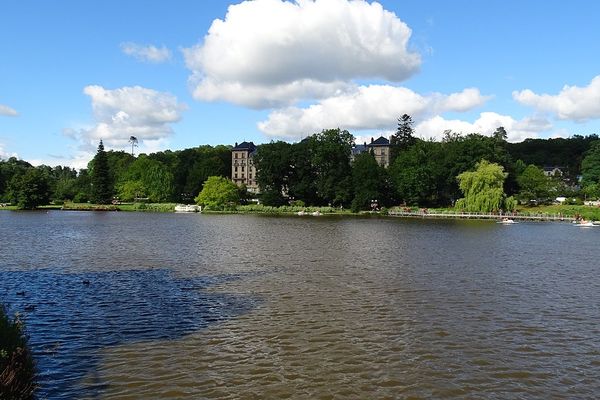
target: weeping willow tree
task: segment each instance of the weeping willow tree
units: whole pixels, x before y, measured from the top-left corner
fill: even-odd
[[[511,197],[507,198],[504,192],[503,187],[504,181],[508,174],[504,172],[503,167],[497,164],[488,162],[487,160],[481,160],[476,166],[476,170],[464,172],[457,176],[460,188],[465,197],[460,199],[456,203],[456,208],[460,210],[471,212],[493,212],[501,210],[513,210],[516,206],[516,201]]]

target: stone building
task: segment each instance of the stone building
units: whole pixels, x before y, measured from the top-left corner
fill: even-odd
[[[245,141],[239,144],[237,142],[232,150],[232,167],[231,176],[234,183],[239,186],[246,185],[248,191],[254,193],[258,193],[258,186],[256,182],[256,169],[253,162],[253,157],[257,149],[253,142],[245,142]]]
[[[371,137],[371,141],[369,144],[365,143],[362,145],[355,145],[352,149],[351,156],[353,160],[357,155],[367,151],[371,152],[374,156],[379,165],[385,168],[389,167],[390,163],[390,141],[386,138],[382,136],[375,140]]]

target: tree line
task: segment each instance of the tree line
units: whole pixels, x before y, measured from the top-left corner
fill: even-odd
[[[331,205],[359,210],[403,204],[408,206],[443,207],[465,204],[465,187],[460,187],[468,176],[462,174],[478,170],[490,180],[501,178],[502,201],[496,207],[506,206],[502,202],[510,198],[521,203],[547,201],[558,196],[585,198],[600,198],[600,142],[597,135],[552,139],[528,139],[519,143],[508,143],[506,130],[500,126],[490,137],[475,133],[463,135],[447,130],[440,141],[415,138],[410,115],[403,115],[391,140],[390,167],[382,168],[369,151],[353,155],[354,137],[347,130],[335,129],[324,130],[296,143],[276,141],[260,145],[254,157],[261,203],[277,206],[291,203],[318,206]],[[96,154],[85,169],[77,170],[67,167],[34,166],[16,158],[0,161],[0,203],[16,204],[21,208],[33,208],[41,204],[68,201],[106,204],[117,198],[122,201],[175,202],[190,203],[196,201],[209,176],[231,178],[231,147],[223,145],[199,147],[177,151],[165,151],[137,156],[121,151],[106,151],[101,141]],[[229,188],[228,200],[237,202],[247,197],[242,188],[235,193]],[[546,176],[543,166],[559,166],[562,172],[561,176]],[[226,182],[221,180],[217,186],[223,188]]]
[[[410,206],[433,207],[453,206],[466,195],[467,172],[480,168],[479,173],[493,181],[500,177],[500,188],[502,195],[488,206],[498,209],[509,204],[550,201],[561,194],[570,197],[584,195],[598,198],[600,175],[600,146],[597,135],[577,136],[567,139],[529,139],[519,143],[508,143],[506,130],[501,126],[490,136],[473,133],[464,135],[446,131],[441,141],[419,139],[414,136],[411,116],[405,115],[399,119],[398,128],[391,138],[391,165],[386,169],[378,165],[373,154],[365,152],[352,158],[353,136],[348,132],[337,129],[324,131],[294,144],[279,141],[259,146],[255,160],[257,167],[257,180],[263,196],[263,202],[268,205],[281,205],[290,200],[303,202],[308,205],[335,205],[360,210],[368,209],[376,203],[378,207],[402,204]],[[548,177],[542,168],[547,165],[559,166],[562,174]],[[583,174],[583,192],[579,183]],[[457,203],[461,207],[466,207],[465,201]]]
[[[136,157],[124,151],[106,151],[101,141],[96,154],[86,167],[78,171],[72,168],[63,166],[51,167],[43,165],[35,167],[25,161],[12,157],[6,160],[0,160],[0,203],[16,204],[21,208],[30,209],[39,205],[69,201],[80,203],[91,202],[99,204],[107,204],[116,199],[124,201],[173,202],[191,203],[209,176],[229,176],[231,172],[231,148],[227,146],[203,146],[177,151],[165,151],[149,154],[141,154]]]

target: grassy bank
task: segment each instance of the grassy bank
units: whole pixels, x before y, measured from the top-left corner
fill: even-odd
[[[325,215],[356,215],[350,209],[334,207],[315,207],[287,206],[275,207],[258,204],[241,205],[219,210],[204,209],[203,213],[216,214],[258,214],[291,215],[296,214],[301,211],[308,213],[319,212]],[[66,202],[62,205],[49,205],[40,207],[40,209],[57,209],[77,211],[116,211],[139,212],[174,212],[176,203],[130,203],[114,205],[102,205],[96,204]],[[560,214],[565,217],[571,217],[580,216],[585,219],[600,221],[600,207],[568,205],[550,205],[546,206],[518,206],[517,213],[524,215],[555,215]],[[457,209],[451,208],[429,208],[429,212],[448,213],[454,213]],[[419,211],[420,207],[393,207],[388,211],[400,211],[404,210]],[[17,210],[17,206],[2,206],[0,210]],[[379,214],[386,215],[388,210],[384,209]],[[364,215],[370,212],[363,211],[358,214]]]
[[[309,213],[318,212],[325,215],[331,215],[335,214],[342,215],[349,215],[353,213],[348,209],[342,209],[334,207],[312,207],[290,206],[285,206],[275,207],[256,204],[250,205],[242,205],[222,210],[203,209],[203,213],[210,213],[221,214],[225,213],[230,214],[263,214],[286,215],[292,215],[302,211]]]
[[[35,369],[33,360],[27,345],[27,339],[23,331],[23,326],[18,318],[12,319],[9,318],[4,307],[0,305],[0,399],[33,399],[33,395],[35,388]]]
[[[566,217],[574,217],[579,216],[588,220],[600,221],[600,208],[598,207],[575,205],[549,205],[547,206],[525,207],[519,207],[518,212],[526,215],[529,214],[533,215],[538,214],[561,214]]]

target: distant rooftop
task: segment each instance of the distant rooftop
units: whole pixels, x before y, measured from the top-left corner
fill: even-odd
[[[390,141],[386,138],[382,136],[379,137],[379,138],[375,140],[371,139],[371,143],[366,146],[388,146],[390,145]]]
[[[233,147],[232,151],[241,151],[245,150],[251,152],[253,152],[256,148],[255,144],[252,142],[247,142],[245,141],[239,144],[236,141],[234,148]]]

